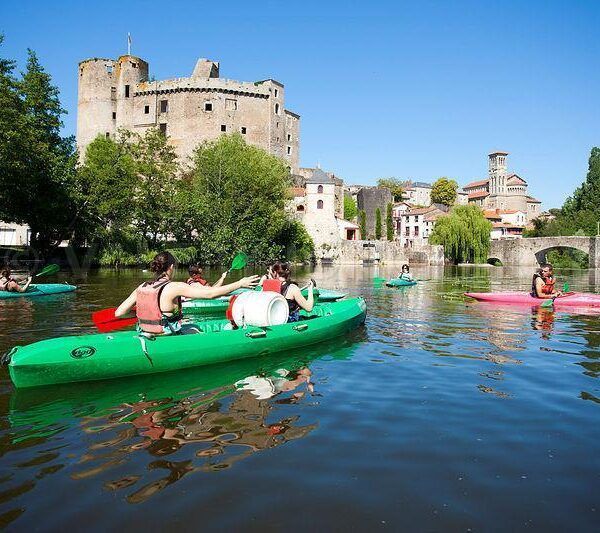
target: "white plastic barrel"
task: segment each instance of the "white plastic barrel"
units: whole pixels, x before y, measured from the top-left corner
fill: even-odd
[[[232,306],[232,313],[233,319],[237,326],[241,327],[245,325],[260,327],[279,325],[287,323],[289,312],[289,307],[285,298],[279,293],[269,291],[261,292],[249,291],[238,295]]]

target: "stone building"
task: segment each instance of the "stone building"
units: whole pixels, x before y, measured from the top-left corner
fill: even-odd
[[[298,169],[298,173],[294,176],[297,186],[305,187],[307,182],[311,180],[316,176],[320,176],[323,180],[322,174],[325,174],[335,186],[334,191],[334,204],[335,216],[339,218],[343,218],[344,212],[344,183],[343,179],[337,176],[332,172],[328,172],[322,171],[318,166],[315,168],[302,167]]]
[[[419,206],[426,207],[431,205],[431,195],[432,185],[425,182],[415,182],[409,181],[403,192],[403,200],[415,206]]]
[[[422,246],[428,244],[428,239],[438,218],[447,214],[449,208],[440,204],[433,204],[427,207],[413,208],[403,212],[400,217],[400,230],[397,238],[404,247]]]
[[[299,164],[299,138],[300,116],[285,108],[285,86],[272,78],[251,83],[219,78],[219,63],[199,58],[190,77],[153,81],[149,76],[149,64],[138,56],[124,55],[115,60],[111,59],[91,58],[79,63],[78,84],[77,146],[82,154],[89,143],[99,135],[114,136],[120,127],[142,134],[148,129],[157,127],[166,134],[180,157],[186,159],[201,142],[215,139],[224,133],[240,133],[249,144],[257,146],[286,161],[293,173],[297,173]]]
[[[537,217],[540,212],[541,202],[528,194],[528,185],[526,181],[516,174],[508,172],[506,161],[508,152],[493,152],[488,155],[488,179],[468,183],[463,189],[468,195],[468,201],[486,209],[512,210],[526,212],[528,221]]]
[[[376,187],[364,187],[357,192],[357,206],[359,210],[365,211],[366,215],[366,229],[367,235],[362,238],[371,238],[375,236],[376,214],[377,207],[381,212],[382,231],[385,235],[385,229],[387,206],[389,203],[393,203],[393,197],[389,189]]]

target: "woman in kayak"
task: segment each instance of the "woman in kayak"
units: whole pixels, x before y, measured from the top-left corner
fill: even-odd
[[[13,292],[23,293],[27,291],[32,281],[32,276],[28,276],[24,285],[20,285],[11,275],[11,270],[7,267],[3,267],[0,272],[0,291]]]
[[[308,312],[312,311],[314,304],[314,297],[313,292],[314,282],[312,279],[308,285],[308,298],[304,298],[298,285],[290,280],[291,274],[289,263],[277,261],[268,269],[266,278],[262,280],[263,291],[272,291],[281,293],[287,300],[289,308],[289,315],[288,322],[295,322],[300,320],[299,310],[303,309]]]
[[[544,299],[551,299],[562,295],[562,292],[555,289],[555,285],[556,281],[553,275],[553,268],[551,264],[547,263],[542,264],[538,272],[534,274],[532,281],[531,296],[534,297]]]
[[[217,287],[204,286],[198,283],[191,285],[187,283],[172,281],[176,260],[169,252],[164,251],[156,255],[149,268],[155,275],[153,280],[144,283],[135,289],[126,300],[122,302],[115,312],[115,317],[122,317],[130,311],[135,304],[139,327],[142,332],[157,335],[179,333],[182,329],[181,297],[185,297],[193,299],[198,298],[210,299],[225,295],[239,288],[252,288],[258,284],[259,276],[248,276],[236,282]]]
[[[218,280],[212,285],[206,281],[203,277],[203,269],[199,264],[189,265],[188,272],[190,276],[186,282],[190,285],[199,284],[203,286],[209,286],[218,287],[222,286],[226,276],[227,276],[227,272],[224,272]]]
[[[403,264],[402,267],[401,272],[398,276],[398,278],[407,281],[414,281],[413,277],[410,273],[408,264]]]

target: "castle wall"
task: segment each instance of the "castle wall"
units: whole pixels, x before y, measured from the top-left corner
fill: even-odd
[[[393,197],[389,189],[374,187],[365,187],[360,190],[357,195],[357,205],[359,210],[365,211],[366,215],[366,227],[367,233],[366,238],[374,237],[375,233],[376,217],[376,210],[378,207],[381,211],[382,230],[385,234],[385,222],[388,203],[393,203]]]

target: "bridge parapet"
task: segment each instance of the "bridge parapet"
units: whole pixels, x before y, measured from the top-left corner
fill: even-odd
[[[546,251],[557,248],[573,248],[588,254],[589,260],[589,268],[600,268],[600,237],[570,236],[559,236],[555,237],[546,237],[493,240],[491,246],[489,256],[500,260],[506,265],[538,266]]]

